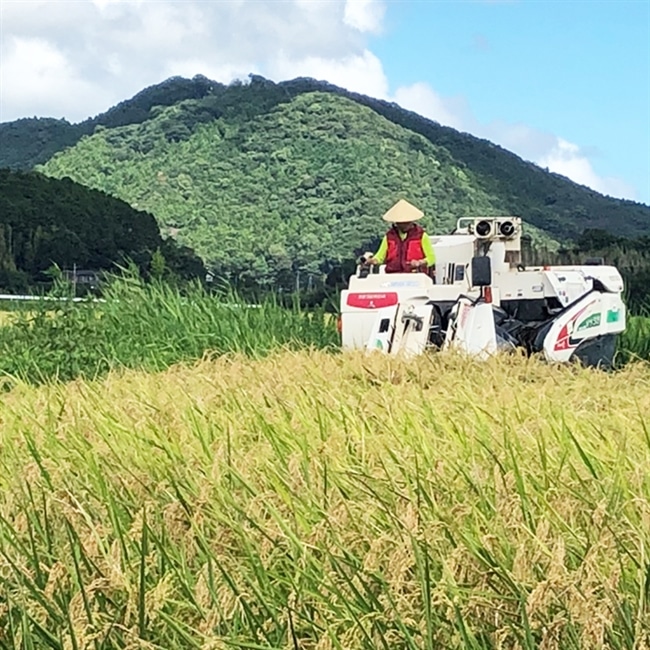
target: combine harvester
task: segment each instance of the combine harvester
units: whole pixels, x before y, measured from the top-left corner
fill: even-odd
[[[423,273],[386,273],[383,266],[369,266],[363,257],[341,298],[341,331],[343,348],[377,350],[390,354],[420,354],[428,350],[456,349],[484,358],[500,350],[525,349],[528,354],[542,353],[549,362],[580,361],[583,365],[609,368],[613,365],[617,335],[625,330],[626,312],[622,299],[623,281],[616,267],[601,265],[523,267],[521,260],[521,219],[517,217],[460,218],[452,235],[430,237],[436,255],[435,280]]]

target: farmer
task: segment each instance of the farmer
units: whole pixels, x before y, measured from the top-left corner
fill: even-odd
[[[377,252],[373,255],[366,254],[366,264],[378,265],[385,264],[385,272],[390,273],[422,272],[432,275],[435,269],[435,254],[430,240],[421,226],[414,222],[423,217],[423,212],[406,201],[402,199],[383,215],[383,219],[393,224],[384,236]]]

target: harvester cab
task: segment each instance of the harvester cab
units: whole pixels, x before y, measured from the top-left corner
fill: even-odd
[[[340,299],[342,347],[376,350],[389,354],[420,354],[428,350],[458,349],[472,355],[486,357],[501,349],[524,348],[528,354],[540,352],[548,361],[561,362],[578,359],[585,365],[608,367],[613,363],[617,335],[625,330],[626,310],[622,299],[623,281],[616,267],[601,265],[523,267],[521,251],[522,221],[517,216],[460,218],[451,235],[430,236],[436,259],[434,277],[421,273],[386,273],[385,266],[371,267],[361,260]]]

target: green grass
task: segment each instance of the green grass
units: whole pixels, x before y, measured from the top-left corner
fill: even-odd
[[[639,315],[635,316],[628,316],[626,330],[619,336],[618,343],[618,361],[622,364],[635,360],[641,360],[650,361],[650,316],[644,315]]]
[[[134,276],[115,279],[105,292],[105,302],[64,302],[40,301],[30,302],[29,309],[12,312],[11,326],[0,327],[0,373],[33,382],[41,382],[56,379],[65,381],[78,377],[92,378],[102,376],[111,369],[123,367],[161,370],[174,363],[199,359],[205,354],[216,355],[232,352],[259,355],[284,346],[295,349],[299,347],[327,348],[338,344],[335,322],[322,311],[287,309],[269,297],[256,305],[249,305],[233,294],[214,296],[198,286],[181,291],[164,283],[144,284]]]

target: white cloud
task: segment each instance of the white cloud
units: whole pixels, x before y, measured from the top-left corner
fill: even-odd
[[[92,4],[96,6],[100,11],[104,11],[110,6],[118,5],[120,2],[120,0],[91,0]]]
[[[283,56],[279,57],[268,66],[271,77],[277,81],[302,76],[307,76],[320,80],[324,80],[349,90],[381,99],[386,99],[388,95],[388,82],[381,63],[377,57],[366,49],[363,53],[337,59],[314,57],[310,57],[299,59],[290,59]]]
[[[376,0],[346,0],[344,10],[344,23],[362,32],[379,33],[381,32],[385,8],[384,5]]]
[[[280,70],[300,70],[300,74],[323,77],[334,75],[334,81],[368,93],[385,92],[387,86],[380,63],[366,48],[367,34],[381,31],[384,0],[295,0],[284,2],[237,0],[226,2],[187,0],[180,2],[152,2],[141,0],[29,0],[1,0],[0,79],[0,122],[28,115],[49,116],[62,110],[70,121],[82,120],[131,96],[148,86],[162,81],[171,74],[204,74],[218,81],[227,82],[252,72],[270,76]],[[47,68],[52,81],[30,89],[27,80],[46,76]],[[71,101],[71,86],[76,90],[77,101]],[[21,71],[29,71],[24,81],[21,77]]]
[[[21,116],[46,115],[54,117],[63,117],[76,112],[81,105],[85,111],[94,108],[104,108],[109,96],[92,83],[82,78],[64,53],[50,43],[39,38],[14,38],[8,43],[3,51],[0,96],[4,105],[6,96],[10,93],[10,101],[14,112]],[[0,121],[4,121],[4,117],[0,112]]]
[[[557,138],[555,146],[540,159],[536,161],[541,167],[546,167],[551,171],[565,176],[580,184],[585,185],[603,194],[621,198],[628,198],[634,194],[634,188],[620,179],[609,177],[602,177],[596,174],[588,158],[583,154],[578,146],[561,138]]]
[[[242,80],[247,78],[249,74],[260,74],[261,72],[254,62],[232,65],[207,62],[199,59],[179,59],[168,62],[164,70],[164,77],[179,76],[190,78],[196,75],[203,75],[209,79],[218,81],[226,84],[238,79]]]
[[[394,101],[404,108],[415,112],[423,116],[447,126],[458,129],[463,128],[462,109],[461,105],[445,99],[433,90],[429,84],[421,82],[398,88],[395,93]]]
[[[90,2],[65,3],[48,0],[32,0],[28,1],[16,0],[0,0],[0,9],[2,21],[2,34],[3,38],[20,35],[27,36],[38,36],[47,37],[60,30],[78,28],[82,21],[91,20],[95,10]]]

